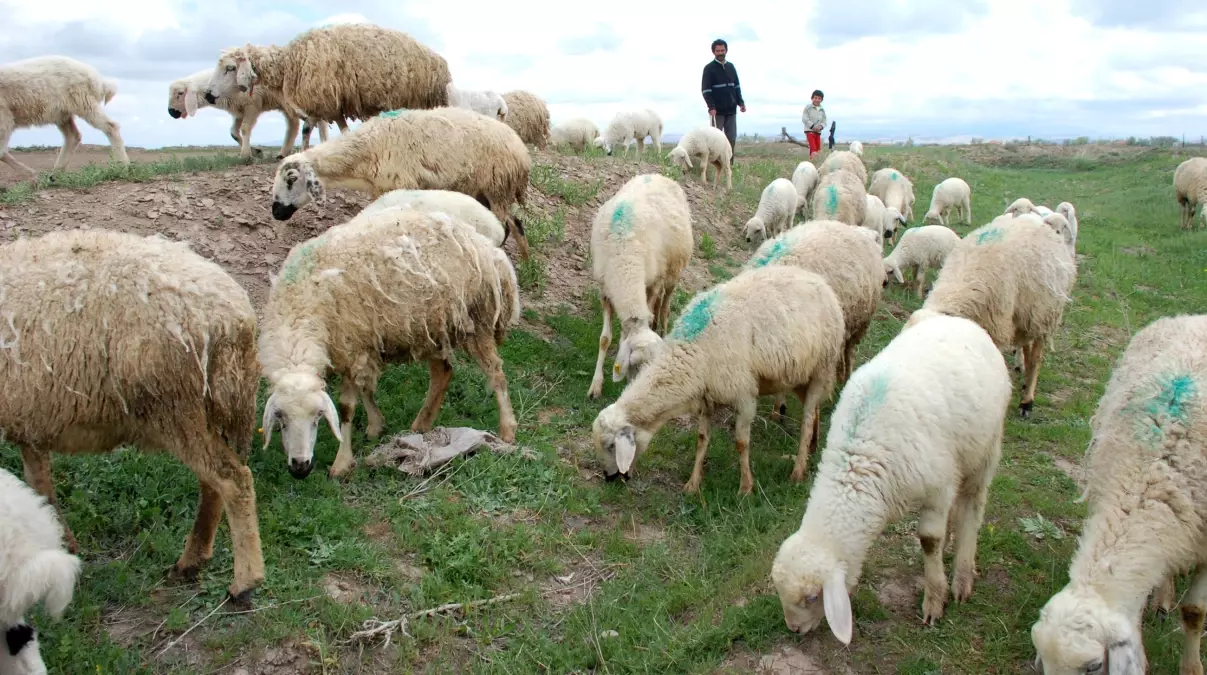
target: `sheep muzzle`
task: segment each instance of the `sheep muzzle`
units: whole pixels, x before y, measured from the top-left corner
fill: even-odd
[[[177,119],[181,118],[181,112],[173,108],[169,107],[168,109],[168,113],[172,118]]]

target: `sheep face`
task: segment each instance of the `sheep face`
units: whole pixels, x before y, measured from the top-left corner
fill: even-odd
[[[1034,209],[1034,205],[1028,198],[1019,198],[1006,208],[1003,214],[1016,215],[1023,215],[1031,213]]]
[[[198,108],[196,92],[188,84],[175,84],[170,87],[168,113],[173,119],[183,119],[196,114]]]
[[[298,210],[312,201],[321,202],[324,197],[324,188],[310,162],[294,158],[286,158],[279,167],[274,182],[273,192],[272,215],[277,220],[287,220]]]
[[[593,439],[596,453],[604,467],[606,481],[613,481],[622,477],[627,480],[630,476],[632,466],[636,458],[648,446],[652,435],[635,427],[627,418],[624,412],[613,403],[600,412],[593,424]]]
[[[693,168],[693,165],[687,152],[683,147],[675,147],[669,155],[669,159],[677,166],[685,170]]]
[[[274,425],[280,424],[282,432],[282,444],[287,454],[288,468],[293,478],[304,479],[314,467],[313,455],[320,419],[325,418],[333,434],[342,443],[339,418],[334,403],[326,391],[324,381],[316,375],[308,373],[291,373],[279,378],[265,406],[262,424],[265,438],[264,448],[269,445]]]
[[[608,141],[601,135],[596,137],[593,143],[595,147],[604,149],[607,155],[612,156],[612,144]]]
[[[619,382],[630,376],[635,376],[645,364],[649,362],[660,347],[662,342],[661,338],[648,326],[642,325],[633,330],[632,334],[622,337],[613,369],[613,382]]]
[[[909,225],[904,216],[895,208],[890,207],[886,209],[885,228],[883,238],[891,243],[896,242],[896,235],[899,229],[903,229]]]
[[[4,627],[5,646],[0,647],[0,672],[13,675],[47,675],[48,671],[42,659],[35,630],[24,622],[23,617],[18,624],[8,627]]]
[[[242,48],[234,48],[223,51],[220,57],[205,93],[205,98],[208,103],[213,104],[220,98],[236,90],[250,94],[254,88],[256,75],[247,56],[246,51]]]
[[[1037,652],[1037,664],[1045,675],[1142,675],[1146,668],[1146,660],[1139,632],[1135,622],[1108,607],[1100,596],[1088,590],[1075,590],[1067,587],[1050,599],[1041,611],[1040,618],[1032,627],[1031,636]]]
[[[887,287],[890,279],[894,280],[899,284],[904,284],[904,281],[902,273],[898,265],[886,259],[883,263],[885,272],[885,279],[883,283],[883,287]]]
[[[846,575],[838,561],[828,550],[808,540],[799,530],[787,538],[781,546],[772,567],[772,577],[780,599],[788,629],[803,635],[815,629],[825,617],[835,637],[849,645],[853,631],[853,619],[846,581]]]
[[[745,238],[748,243],[755,241],[756,237],[761,241],[766,238],[766,226],[762,218],[756,217],[749,219],[745,227]]]
[[[940,211],[936,209],[931,209],[926,212],[923,219],[925,223],[929,224],[933,223],[942,224],[941,215]]]

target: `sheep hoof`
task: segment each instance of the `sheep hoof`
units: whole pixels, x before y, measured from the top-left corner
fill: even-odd
[[[231,594],[228,589],[227,601],[234,607],[236,611],[246,611],[251,610],[253,606],[252,599],[252,589],[247,589],[237,594]]]
[[[188,584],[195,583],[199,577],[199,566],[193,566],[181,568],[174,565],[168,572],[168,577],[171,581]]]
[[[1025,419],[1030,417],[1033,406],[1033,401],[1021,402],[1019,408],[1020,416]]]

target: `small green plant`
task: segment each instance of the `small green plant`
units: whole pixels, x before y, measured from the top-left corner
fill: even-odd
[[[717,248],[715,240],[706,232],[702,234],[699,247],[702,257],[709,260],[714,259],[717,255]]]
[[[531,184],[546,195],[560,197],[568,204],[575,206],[584,204],[595,197],[602,185],[602,180],[598,180],[590,185],[576,181],[563,178],[558,168],[553,166],[537,164],[533,166],[529,176]]]
[[[539,290],[543,288],[547,279],[547,271],[544,263],[536,257],[532,257],[527,260],[521,260],[516,267],[517,279],[522,289],[535,290]]]
[[[525,230],[530,246],[537,248],[551,240],[558,244],[563,241],[565,229],[565,209],[559,206],[552,216],[534,212],[528,212],[523,219]]]
[[[1036,517],[1023,517],[1018,520],[1024,531],[1039,540],[1047,539],[1061,540],[1065,538],[1065,533],[1059,526],[1044,518],[1042,514],[1036,514]]]

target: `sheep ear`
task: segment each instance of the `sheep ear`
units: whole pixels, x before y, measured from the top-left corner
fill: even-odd
[[[185,107],[185,116],[188,117],[196,114],[197,108],[197,93],[190,87],[184,91]]]
[[[616,435],[614,443],[615,451],[615,459],[619,473],[628,473],[633,463],[636,453],[636,448],[635,429],[630,425],[622,428]]]
[[[851,606],[845,583],[845,572],[836,569],[832,574],[823,584],[823,604],[825,616],[833,634],[845,645],[849,645],[853,632],[853,619]]]
[[[616,359],[614,363],[612,381],[619,382],[623,380],[627,377],[630,365],[631,355],[631,348],[629,340],[622,340],[619,347]]]
[[[685,154],[684,159],[686,163],[688,169],[694,168],[694,166],[691,160],[690,155]]]
[[[321,182],[313,168],[310,164],[304,164],[302,170],[307,189],[312,199],[317,203],[324,201],[325,195],[325,191]]]
[[[264,435],[264,443],[263,448],[267,449],[271,440],[277,407],[276,406],[276,393],[274,392],[267,400],[265,406],[262,419],[262,428]]]
[[[1107,675],[1144,675],[1143,660],[1138,643],[1133,638],[1112,643],[1107,650]]]
[[[325,391],[322,393],[325,405],[323,412],[325,418],[335,438],[341,443],[343,441],[340,429],[340,422],[336,408],[333,401]]]
[[[903,274],[900,268],[895,266],[893,269],[893,275],[896,282],[903,285],[904,281]]]

